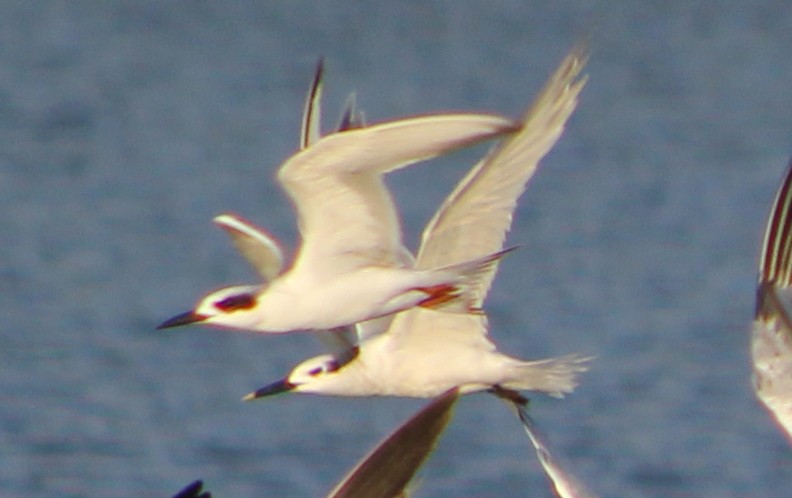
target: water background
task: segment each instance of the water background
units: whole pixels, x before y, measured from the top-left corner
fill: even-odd
[[[747,344],[753,304],[757,255],[767,211],[792,149],[792,8],[782,1],[381,2],[171,1],[0,2],[0,483],[2,497],[89,497],[168,496],[193,479],[203,478],[217,497],[320,496],[376,442],[425,403],[415,400],[284,397],[243,405],[240,396],[286,373],[292,364],[322,349],[308,335],[271,338],[199,328],[154,331],[155,326],[215,287],[256,280],[210,219],[221,212],[236,211],[266,227],[292,248],[296,237],[292,208],[273,180],[275,169],[296,148],[302,101],[318,55],[326,56],[326,127],[330,127],[348,92],[354,89],[370,122],[429,111],[468,110],[520,115],[572,43],[587,36],[591,47],[590,80],[564,137],[546,161],[520,202],[509,243],[524,246],[505,260],[487,303],[494,339],[504,351],[529,359],[578,351],[599,357],[577,392],[563,401],[537,397],[533,412],[557,453],[601,496],[681,497],[788,496],[792,450],[751,395]],[[515,418],[488,395],[473,395],[459,401],[456,417],[424,473],[418,496],[552,496]],[[402,212],[406,238],[413,247],[426,220],[483,149],[476,149],[390,176]]]

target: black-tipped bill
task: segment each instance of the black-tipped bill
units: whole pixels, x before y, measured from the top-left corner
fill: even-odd
[[[189,311],[173,317],[167,320],[156,327],[158,330],[168,328],[186,325],[203,321],[208,317],[198,314],[193,311]]]
[[[264,397],[278,394],[288,392],[294,389],[297,386],[286,379],[282,379],[260,388],[244,397],[242,401],[249,401]]]

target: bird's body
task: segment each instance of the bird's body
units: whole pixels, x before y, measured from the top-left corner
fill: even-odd
[[[498,254],[487,254],[451,265],[417,269],[412,267],[402,244],[398,214],[382,177],[386,173],[479,142],[513,132],[518,126],[508,119],[490,115],[466,114],[429,115],[366,126],[347,128],[320,138],[310,116],[319,112],[309,97],[303,129],[303,147],[283,164],[278,172],[278,179],[292,200],[297,212],[302,242],[291,267],[274,275],[272,268],[260,272],[265,279],[264,285],[227,287],[206,295],[193,309],[161,324],[163,328],[198,322],[229,328],[271,333],[337,328],[379,317],[415,306],[438,307],[451,312],[477,312],[476,308],[464,300],[466,283],[493,266]],[[258,230],[239,218],[235,219],[251,236]],[[259,244],[264,251],[280,250],[274,244]],[[280,254],[264,260],[283,262]]]
[[[387,396],[434,397],[452,388],[459,388],[462,393],[488,390],[509,393],[521,390],[536,390],[559,396],[574,389],[577,375],[586,369],[583,358],[573,355],[534,361],[522,361],[499,352],[487,336],[487,319],[483,314],[453,314],[430,309],[413,308],[395,315],[386,332],[363,339],[343,356],[328,354],[309,359],[296,366],[287,377],[245,397],[251,399],[285,391],[348,396]],[[524,118],[520,130],[500,144],[465,177],[442,205],[425,229],[415,264],[417,270],[457,264],[501,251],[517,200],[535,171],[539,161],[555,144],[575,106],[584,81],[577,79],[583,64],[582,57],[575,52],[566,58]],[[476,307],[481,307],[497,268],[493,265],[478,274],[466,289],[467,297]]]
[[[333,364],[334,355],[320,356],[307,361],[293,370],[287,380],[301,392],[343,396],[391,396],[425,398],[435,397],[450,389],[458,388],[462,394],[490,389],[494,386],[510,390],[538,390],[559,396],[574,389],[576,374],[583,370],[582,359],[574,355],[535,361],[523,361],[500,353],[486,337],[486,318],[482,316],[445,313],[433,310],[415,309],[396,315],[387,333],[374,336],[362,343],[355,358],[342,367],[344,375],[326,375],[320,382],[315,382],[317,367],[321,373],[328,363]],[[400,332],[416,332],[406,339]],[[471,332],[461,341],[460,332]]]
[[[210,299],[205,299],[192,313],[203,318],[203,322],[225,327],[270,333],[280,333],[304,330],[326,330],[362,321],[382,317],[414,306],[445,307],[445,312],[478,313],[477,309],[455,295],[465,284],[465,279],[495,264],[501,252],[478,260],[449,268],[424,271],[388,266],[361,265],[358,269],[346,268],[344,272],[294,271],[285,278],[274,279],[268,286],[236,286],[215,292]],[[466,307],[457,309],[455,303]],[[216,313],[221,308],[225,313]]]

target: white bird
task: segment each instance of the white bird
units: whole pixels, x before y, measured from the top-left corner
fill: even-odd
[[[464,290],[483,272],[489,272],[504,252],[500,251],[453,264],[416,269],[405,262],[397,213],[383,180],[385,173],[482,141],[516,131],[517,124],[497,116],[469,114],[430,115],[360,127],[354,109],[350,108],[340,131],[319,137],[318,124],[320,83],[316,83],[307,102],[300,150],[285,162],[278,172],[279,181],[294,202],[298,215],[302,244],[292,266],[284,272],[282,253],[274,240],[240,218],[220,217],[216,222],[237,236],[237,247],[258,269],[265,284],[227,287],[211,293],[200,301],[194,309],[163,322],[158,329],[200,322],[228,328],[267,333],[279,333],[304,330],[328,330],[384,316],[415,306],[438,308],[455,313],[478,313],[478,309],[462,297],[470,295]],[[254,243],[239,242],[240,237]],[[250,255],[261,249],[263,254]]]
[[[325,354],[306,360],[295,367],[287,377],[247,395],[244,399],[253,399],[286,391],[335,395],[358,396],[381,395],[385,396],[434,397],[457,386],[462,394],[486,389],[519,402],[524,401],[517,391],[530,390],[542,391],[559,396],[574,389],[577,374],[585,370],[585,358],[573,355],[534,361],[524,361],[501,354],[487,337],[487,321],[484,315],[444,313],[422,308],[414,308],[396,315],[385,333],[366,338],[342,355]],[[518,199],[542,158],[557,141],[575,107],[585,79],[578,76],[584,64],[584,57],[575,49],[563,62],[524,117],[520,130],[500,144],[461,181],[425,228],[415,267],[421,269],[467,260],[500,251]],[[496,269],[494,265],[486,272],[482,272],[468,290],[475,306],[480,307],[488,291]]]
[[[792,309],[792,162],[775,197],[766,228],[760,262],[756,309],[751,344],[754,388],[758,397],[771,413],[783,431],[792,439],[792,319],[790,313]]]

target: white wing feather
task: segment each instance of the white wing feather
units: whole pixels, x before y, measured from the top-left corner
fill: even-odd
[[[498,146],[464,178],[443,204],[424,230],[421,247],[416,262],[416,268],[430,268],[440,264],[452,264],[501,250],[518,199],[537,167],[539,160],[546,154],[559,138],[569,117],[577,104],[577,98],[585,82],[585,78],[577,79],[586,61],[579,49],[575,49],[566,57],[525,116],[521,129]],[[487,324],[485,316],[442,313],[420,309],[412,309],[396,315],[388,333],[398,338],[401,344],[409,343],[411,347],[432,347],[450,341],[459,341],[459,334],[466,334],[483,349],[495,349],[487,337]],[[494,266],[491,271],[481,274],[475,291],[480,305],[488,291],[496,270]]]
[[[327,135],[310,147],[294,155],[279,169],[278,178],[296,206],[303,240],[298,261],[322,261],[316,271],[344,271],[362,264],[399,265],[403,251],[397,213],[382,176],[386,172],[515,130],[515,124],[504,118],[485,115],[460,114],[419,117],[364,127]],[[329,259],[334,265],[325,264]]]
[[[271,280],[281,273],[284,261],[282,251],[275,239],[268,234],[262,229],[254,225],[240,216],[231,214],[225,214],[215,217],[213,221],[229,235],[234,245],[239,252],[266,282]]]
[[[459,184],[446,200],[424,230],[416,265],[420,269],[432,268],[442,264],[453,264],[500,251],[512,222],[512,216],[518,199],[536,170],[540,161],[551,149],[563,133],[565,124],[577,105],[578,96],[587,79],[577,79],[586,59],[575,49],[562,63],[525,115],[521,129],[494,148]],[[479,279],[477,293],[480,305],[488,291],[496,270],[496,266]]]
[[[304,106],[301,126],[300,149],[304,149],[318,141],[321,136],[321,102],[323,86],[323,76],[324,70],[323,63],[323,59],[320,58],[317,64],[313,79],[308,92]]]
[[[792,439],[792,324],[789,311],[792,305],[792,163],[776,195],[766,229],[761,257],[756,313],[753,329],[751,345],[754,385],[757,396],[773,415],[788,437]]]

